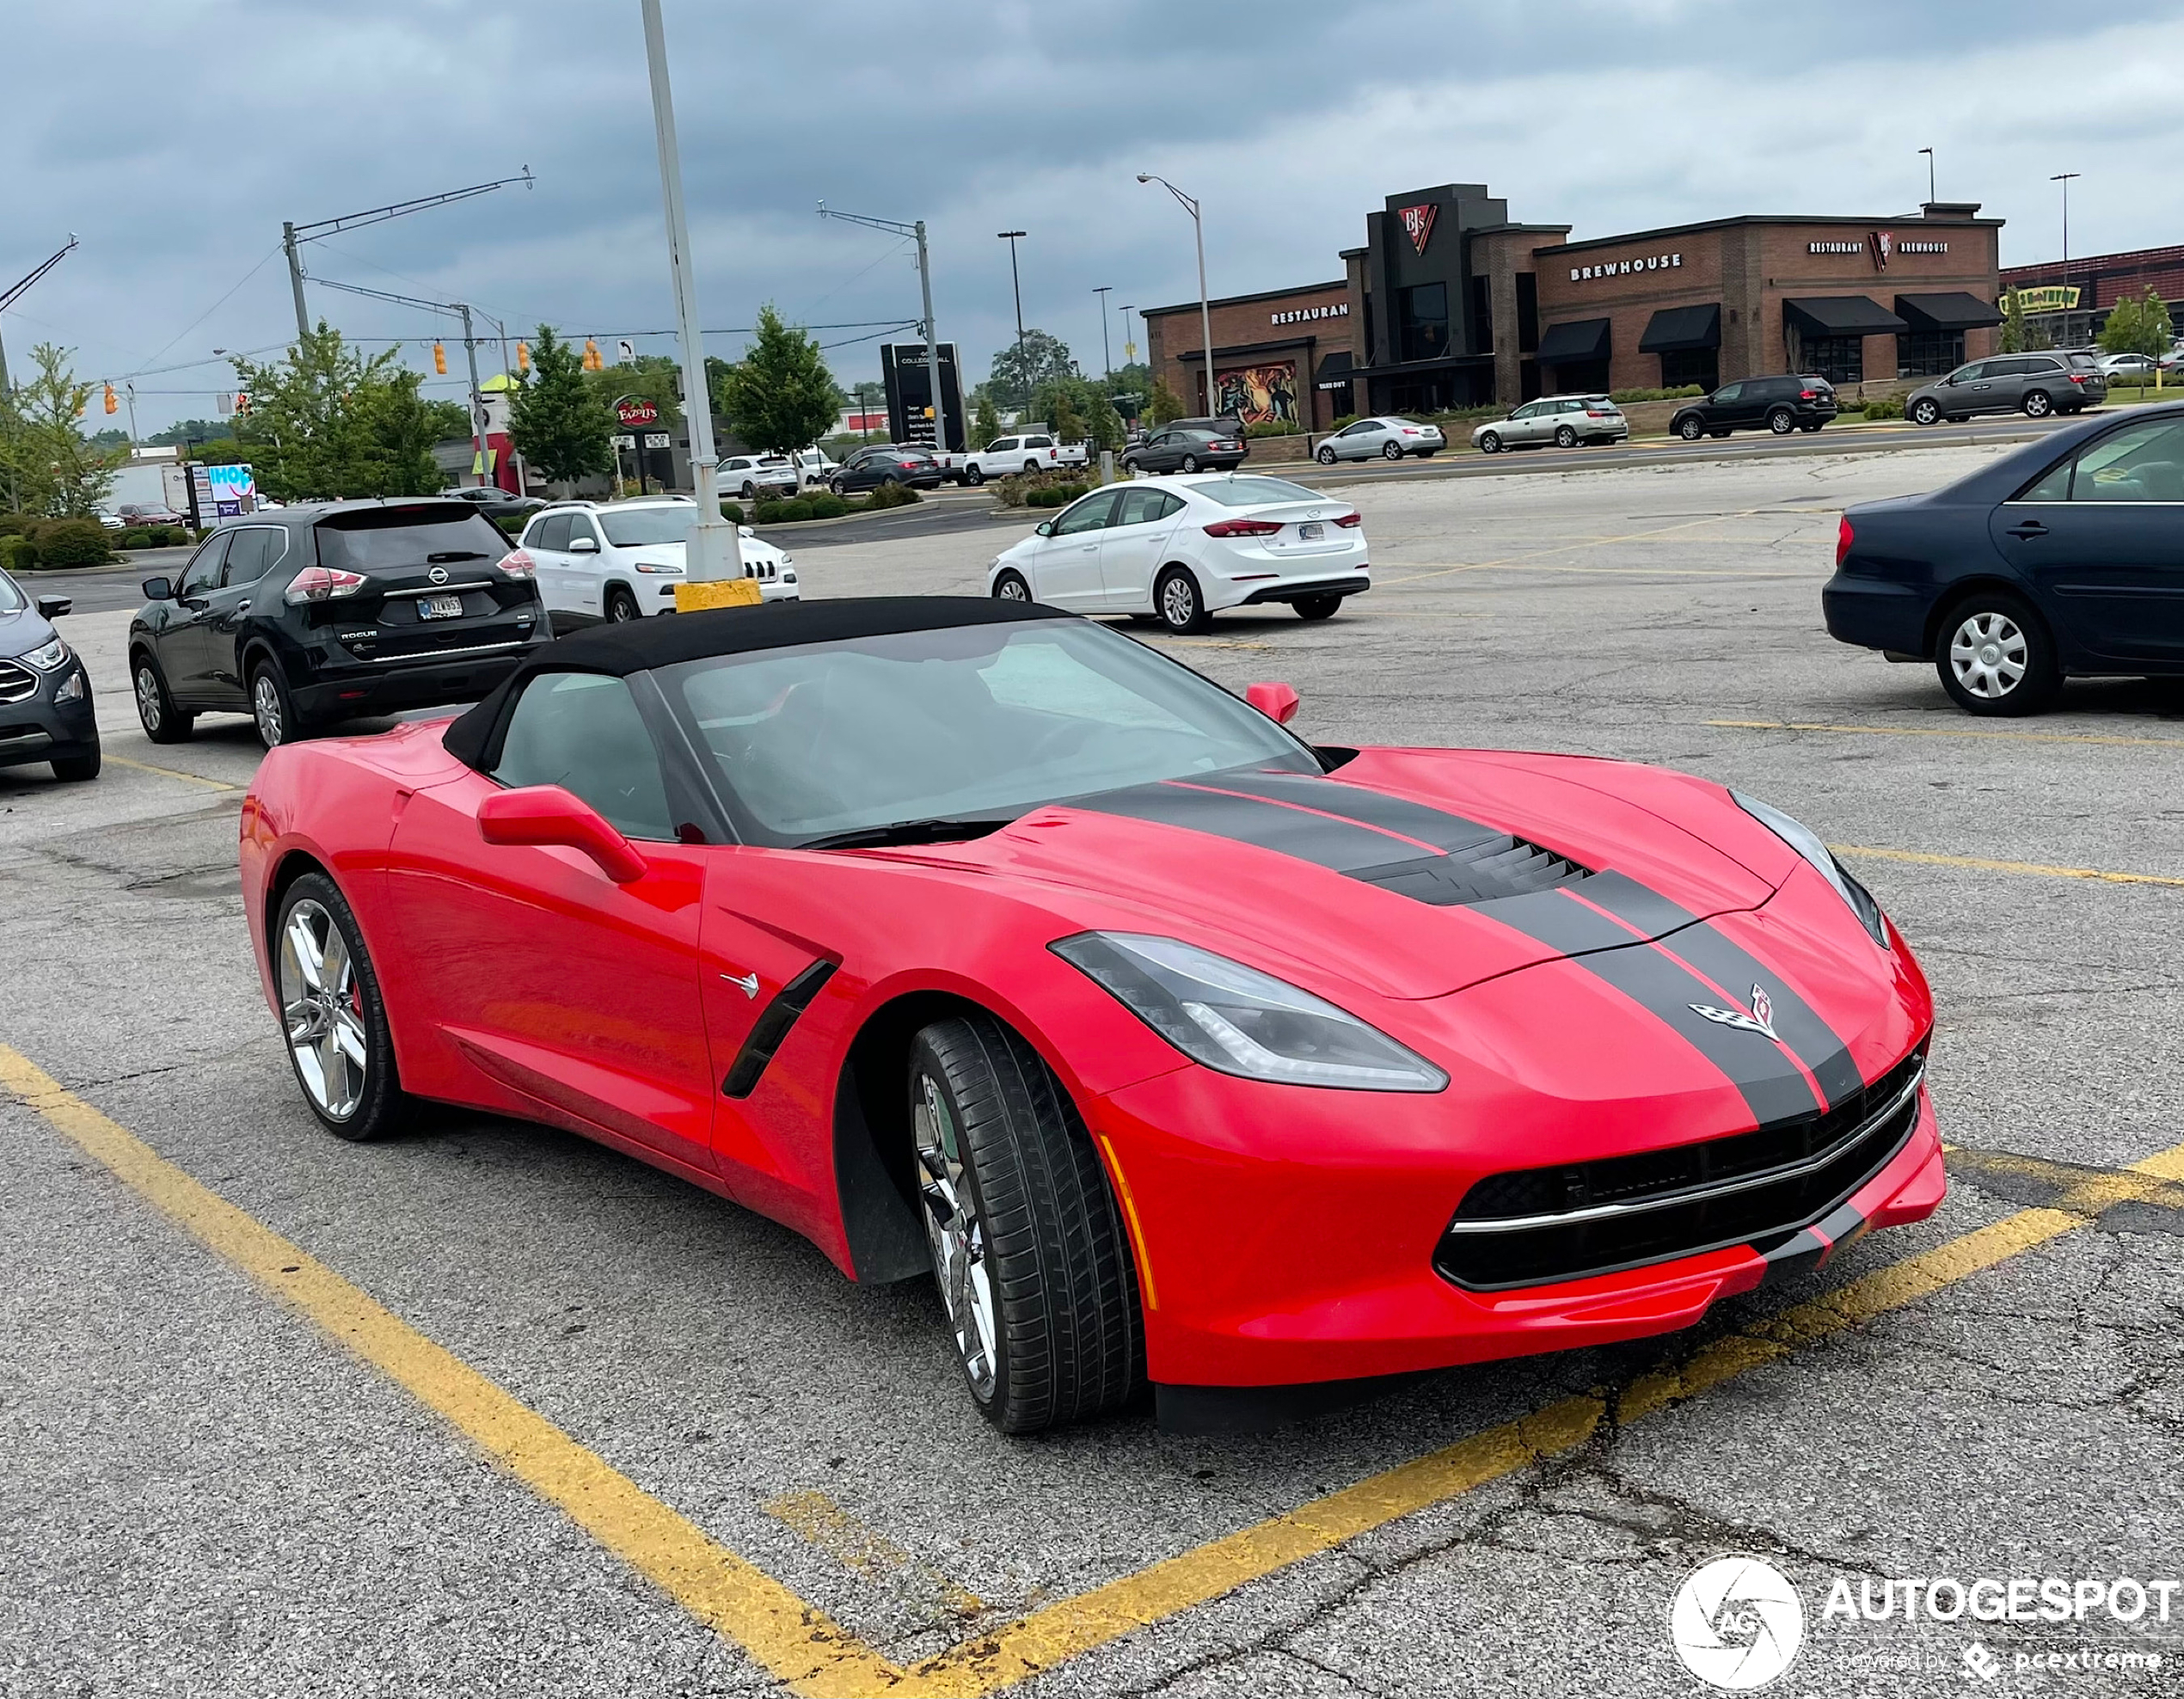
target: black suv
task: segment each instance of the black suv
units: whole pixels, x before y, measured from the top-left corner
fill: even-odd
[[[1122,463],[1126,469],[1154,473],[1234,469],[1246,458],[1245,439],[1240,433],[1231,434],[1207,427],[1179,423],[1163,427],[1123,456]]]
[[[283,508],[223,526],[193,553],[177,583],[162,576],[143,583],[148,603],[132,621],[127,645],[134,694],[146,735],[160,744],[183,740],[199,711],[250,712],[268,748],[340,718],[480,699],[500,683],[532,646],[552,641],[531,562],[469,501],[385,500]]]
[[[1825,379],[1813,376],[1786,375],[1750,378],[1722,385],[1710,395],[1686,403],[1675,413],[1670,424],[1671,433],[1690,442],[1703,436],[1725,437],[1735,430],[1764,428],[1781,437],[1797,430],[1816,432],[1838,414],[1836,391]]]

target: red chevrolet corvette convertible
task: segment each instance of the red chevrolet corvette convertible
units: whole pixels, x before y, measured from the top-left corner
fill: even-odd
[[[311,1110],[345,1138],[390,1132],[420,1098],[554,1124],[598,1140],[793,1226],[860,1282],[934,1274],[972,1398],[1001,1428],[1021,1432],[1117,1407],[1151,1383],[1163,1422],[1205,1427],[1340,1395],[1338,1383],[1666,1332],[1866,1232],[1930,1214],[1946,1183],[1923,1077],[1932,1005],[1920,968],[1871,897],[1802,825],[1716,783],[1607,759],[1498,751],[1310,746],[1285,729],[1295,693],[1254,685],[1248,703],[1103,624],[1016,602],[923,598],[770,604],[597,629],[547,646],[461,718],[272,750],[242,810],[242,886],[264,984]]]

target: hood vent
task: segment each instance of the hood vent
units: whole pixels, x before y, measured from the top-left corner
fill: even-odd
[[[1507,834],[1499,834],[1483,843],[1449,852],[1352,871],[1348,876],[1416,900],[1439,906],[1465,905],[1574,885],[1592,876],[1592,871],[1537,843]]]

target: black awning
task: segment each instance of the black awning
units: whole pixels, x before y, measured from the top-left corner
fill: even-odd
[[[1784,299],[1783,307],[1786,320],[1808,336],[1856,336],[1905,333],[1909,328],[1903,320],[1864,295]]]
[[[1321,389],[1334,389],[1346,387],[1350,383],[1353,375],[1353,354],[1347,351],[1336,351],[1323,358],[1316,372],[1316,387]]]
[[[1638,344],[1641,354],[1717,348],[1721,346],[1721,306],[1717,304],[1659,310],[1653,315]]]
[[[1608,359],[1610,353],[1610,319],[1601,318],[1550,325],[1543,332],[1535,357],[1541,365],[1568,364]]]
[[[2003,323],[2005,316],[1995,306],[1972,294],[1959,291],[1941,293],[1899,294],[1895,297],[1895,310],[1916,331],[1954,331],[1989,327]]]

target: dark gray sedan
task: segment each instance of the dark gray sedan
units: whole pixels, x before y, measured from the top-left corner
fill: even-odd
[[[49,762],[57,778],[65,781],[89,781],[101,771],[101,749],[89,677],[81,659],[50,623],[70,610],[71,600],[56,597],[30,598],[10,575],[0,570],[0,766]]]
[[[1193,472],[1236,469],[1246,457],[1243,439],[1201,427],[1169,426],[1155,432],[1145,442],[1125,452],[1122,463],[1126,469],[1150,473]]]

